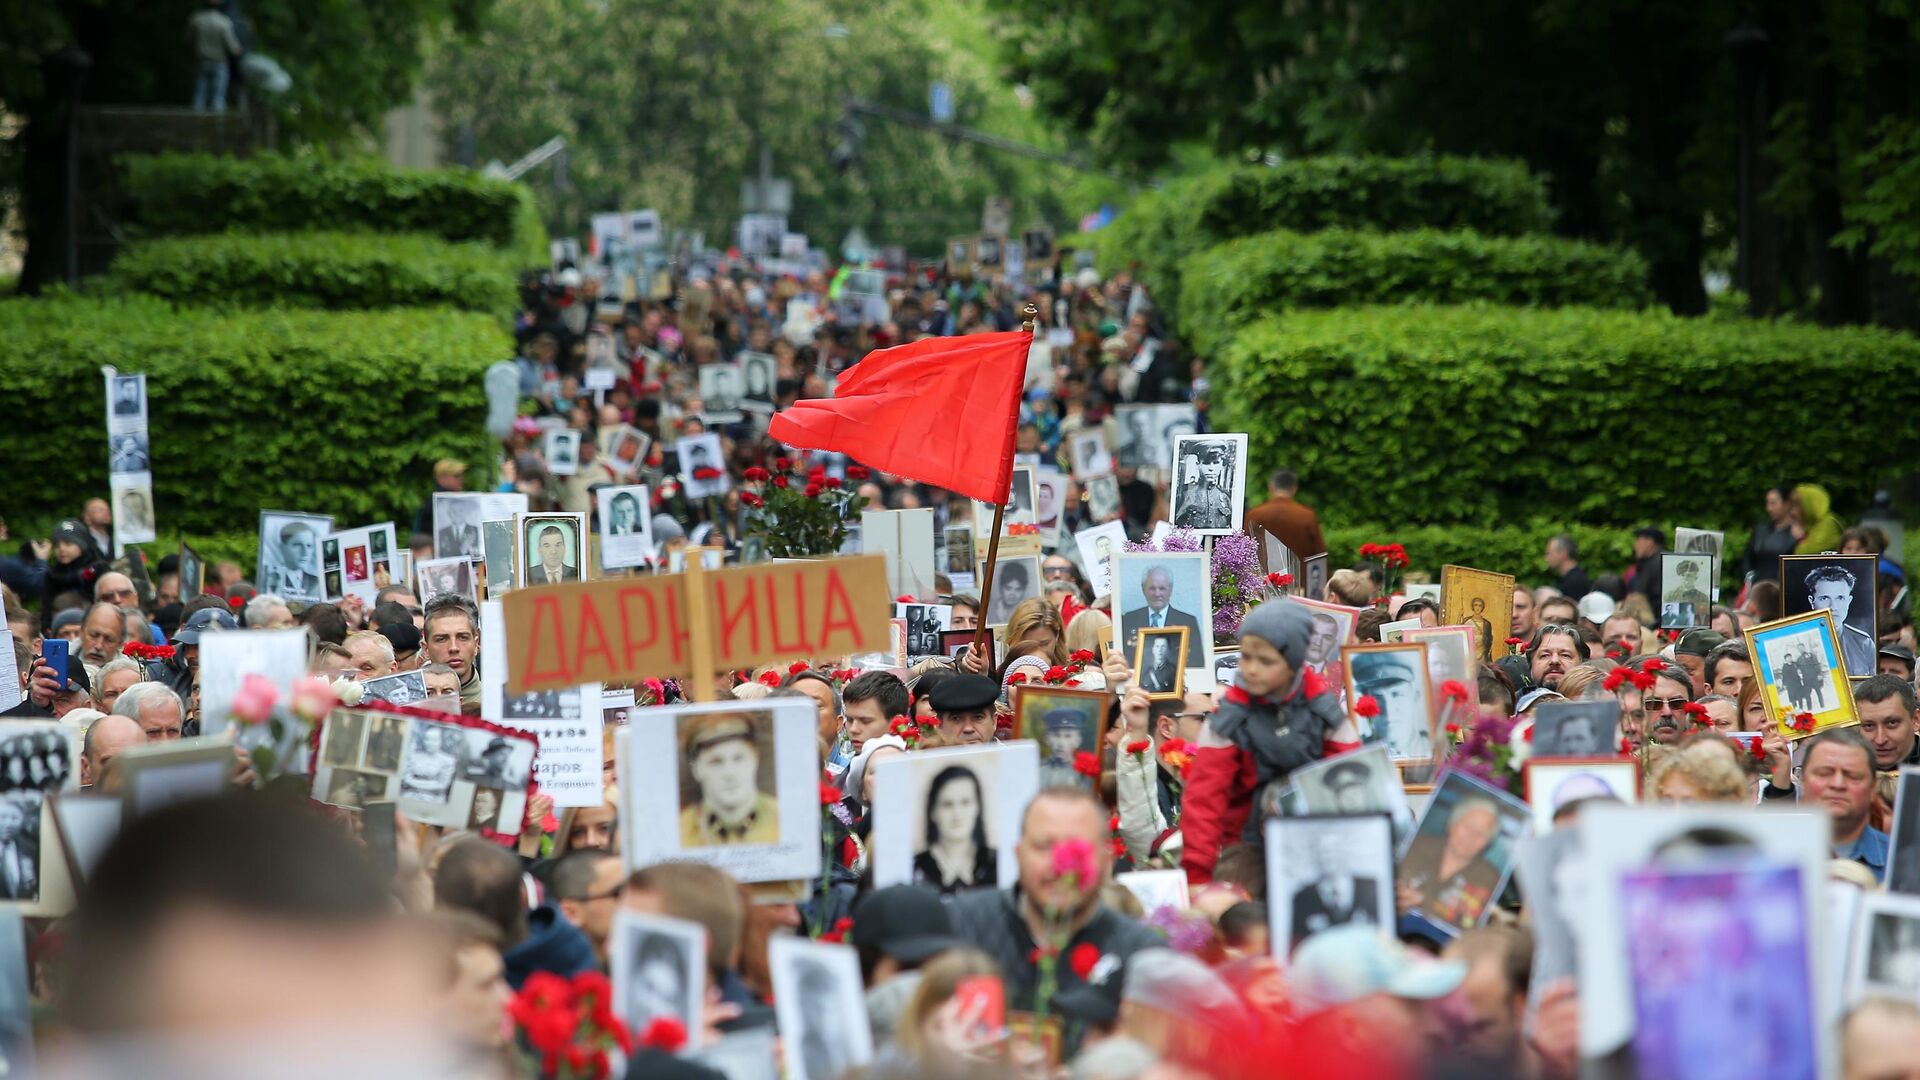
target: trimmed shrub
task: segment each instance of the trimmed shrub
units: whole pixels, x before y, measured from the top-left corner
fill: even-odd
[[[1190,344],[1203,353],[1229,333],[1233,325],[1273,311],[1373,303],[1486,301],[1500,304],[1639,308],[1650,301],[1646,265],[1638,252],[1549,236],[1504,237],[1426,229],[1392,233],[1361,232],[1342,228],[1307,234],[1281,231],[1242,238],[1209,248],[1189,258],[1184,267],[1180,323]]]
[[[18,523],[49,523],[108,490],[102,365],[148,375],[152,470],[163,549],[178,536],[246,532],[265,508],[331,513],[345,527],[391,519],[404,529],[432,484],[433,461],[449,457],[469,462],[477,489],[491,472],[497,445],[485,432],[483,374],[490,363],[511,356],[512,339],[496,318],[439,309],[354,313],[177,309],[150,297],[98,300],[68,296],[0,302],[0,392],[16,422],[0,426],[0,454],[9,476],[2,514]]]
[[[456,169],[426,170],[397,169],[374,159],[336,160],[268,154],[244,158],[191,154],[131,155],[121,159],[135,205],[134,224],[148,236],[229,232],[296,232],[319,224],[342,231],[427,233],[452,242],[482,242],[510,252],[519,267],[543,266],[547,263],[546,237],[530,192],[524,185],[486,178],[472,171]]]
[[[1098,233],[1098,262],[1103,275],[1136,266],[1166,312],[1180,311],[1181,274],[1186,256],[1226,240],[1277,229],[1308,233],[1335,227],[1392,231],[1422,228],[1467,229],[1490,235],[1520,235],[1548,231],[1554,218],[1543,183],[1520,162],[1436,155],[1405,158],[1331,156],[1296,159],[1273,166],[1242,166],[1212,171],[1171,183],[1136,200],[1115,222]]]
[[[216,306],[293,306],[342,310],[444,305],[510,317],[516,300],[512,258],[482,243],[452,243],[429,236],[304,232],[167,237],[141,241],[120,252],[110,268],[120,287],[164,297],[175,302]]]
[[[1250,477],[1284,465],[1300,471],[1316,498],[1365,518],[1414,525],[1549,520],[1595,524],[1682,524],[1750,521],[1767,486],[1804,480],[1825,484],[1840,507],[1866,505],[1874,489],[1920,461],[1920,431],[1894,421],[1861,428],[1862,389],[1871,389],[1874,415],[1897,418],[1920,408],[1920,339],[1882,330],[1682,320],[1666,313],[1409,305],[1299,312],[1246,324],[1219,353],[1214,368],[1214,429],[1250,433]]]
[[[1357,551],[1365,543],[1403,543],[1412,565],[1408,568],[1438,582],[1444,565],[1453,564],[1514,575],[1520,584],[1532,586],[1555,584],[1557,578],[1544,563],[1546,542],[1562,532],[1573,537],[1578,547],[1580,564],[1595,578],[1605,573],[1620,574],[1632,561],[1632,529],[1545,521],[1516,521],[1490,527],[1452,525],[1401,527],[1361,524],[1328,523],[1323,526],[1331,569],[1363,565]],[[1737,561],[1751,533],[1751,524],[1724,528],[1727,556],[1722,577],[1722,601],[1731,601],[1738,584]],[[1671,539],[1673,524],[1707,528],[1690,521],[1662,524]]]

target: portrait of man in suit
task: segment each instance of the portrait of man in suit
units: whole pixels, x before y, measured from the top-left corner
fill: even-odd
[[[313,528],[306,523],[295,521],[282,526],[278,533],[277,556],[269,574],[267,590],[291,600],[318,601],[321,596],[321,584],[316,556],[317,542]]]
[[[1371,876],[1355,874],[1347,856],[1341,830],[1319,829],[1310,840],[1311,877],[1292,894],[1290,947],[1296,947],[1310,935],[1329,928],[1354,923],[1377,925],[1381,882]]]
[[[469,499],[436,499],[436,508],[444,519],[436,536],[435,557],[465,556],[470,558],[483,556],[482,538],[475,517],[475,508]]]
[[[1195,615],[1172,606],[1174,584],[1172,571],[1162,566],[1153,566],[1143,575],[1141,587],[1145,605],[1128,610],[1122,620],[1128,646],[1131,650],[1139,630],[1178,627],[1188,627],[1187,645],[1181,656],[1181,668],[1194,668],[1193,648],[1201,633],[1199,621]]]
[[[578,566],[568,566],[565,561],[568,545],[565,529],[558,524],[542,524],[534,527],[534,548],[538,564],[529,568],[527,585],[553,584],[580,580]]]

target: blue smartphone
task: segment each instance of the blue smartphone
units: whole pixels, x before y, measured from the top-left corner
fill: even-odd
[[[44,663],[56,671],[59,686],[64,691],[69,683],[69,641],[62,638],[44,639],[42,646]]]

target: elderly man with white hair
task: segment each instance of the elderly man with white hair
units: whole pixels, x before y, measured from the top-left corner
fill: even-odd
[[[185,709],[180,695],[167,685],[155,682],[140,682],[128,688],[120,694],[114,706],[113,714],[132,718],[141,725],[148,742],[177,740],[182,738],[185,714]]]
[[[347,673],[361,682],[393,674],[397,668],[393,645],[390,639],[377,631],[361,630],[348,634],[344,641],[350,660]]]
[[[273,593],[259,593],[246,603],[244,610],[244,624],[247,629],[287,629],[297,625],[289,606],[281,596]]]
[[[92,690],[94,706],[103,713],[112,711],[120,695],[132,686],[146,680],[147,674],[143,663],[129,657],[120,656],[99,667],[92,677]]]

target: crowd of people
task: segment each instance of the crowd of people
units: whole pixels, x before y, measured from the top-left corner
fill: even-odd
[[[620,302],[594,271],[566,266],[524,282],[517,365],[522,413],[502,445],[499,490],[525,494],[530,509],[595,513],[598,488],[645,482],[658,569],[693,543],[740,559],[749,548],[750,470],[829,472],[880,509],[934,508],[939,530],[974,515],[966,498],[767,439],[766,414],[819,397],[873,350],[926,338],[1016,329],[1031,301],[1042,351],[1019,407],[1016,459],[1058,470],[1066,486],[1039,596],[1017,601],[994,628],[999,646],[854,673],[846,656],[800,656],[726,675],[703,699],[807,698],[816,711],[829,868],[795,897],[770,898],[697,859],[631,866],[622,844],[662,823],[622,820],[615,729],[695,696],[676,682],[633,673],[641,701],[608,717],[602,805],[553,813],[551,800],[531,799],[522,843],[401,821],[386,862],[358,812],[277,797],[269,778],[240,768],[230,796],[192,801],[125,822],[66,912],[32,913],[26,950],[43,1058],[101,1074],[162,1054],[204,1076],[285,1071],[287,1060],[460,1070],[449,1075],[595,1075],[626,1061],[627,1076],[774,1076],[773,1042],[743,1043],[780,1025],[769,954],[790,934],[842,942],[857,956],[874,1053],[857,1065],[808,1050],[797,1059],[863,1076],[1191,1077],[1468,1075],[1563,1078],[1581,1071],[1582,1009],[1596,1007],[1576,977],[1536,982],[1536,899],[1478,859],[1499,829],[1495,807],[1421,804],[1480,722],[1514,723],[1520,744],[1543,704],[1603,702],[1620,743],[1590,750],[1631,764],[1646,802],[1799,809],[1822,820],[1835,888],[1902,889],[1892,834],[1899,770],[1920,763],[1913,635],[1897,551],[1875,526],[1843,527],[1817,485],[1777,489],[1704,627],[1660,630],[1662,530],[1639,533],[1631,566],[1589,567],[1571,537],[1554,537],[1536,565],[1483,568],[1542,584],[1512,591],[1509,641],[1482,642],[1470,689],[1477,715],[1433,714],[1429,776],[1406,782],[1409,813],[1445,819],[1406,849],[1397,888],[1335,877],[1274,937],[1263,824],[1300,771],[1371,745],[1368,697],[1327,676],[1330,651],[1290,575],[1251,585],[1222,681],[1171,694],[1108,645],[1123,598],[1099,593],[1071,535],[1116,520],[1139,543],[1168,521],[1173,471],[1115,421],[1123,405],[1189,406],[1191,430],[1208,431],[1207,370],[1169,335],[1144,288],[1068,263],[1026,288],[964,274],[891,272],[885,322],[849,316],[836,277],[762,274],[749,260],[722,257],[688,268],[671,298]],[[482,711],[481,618],[468,596],[420,597],[398,580],[374,599],[301,605],[254,586],[235,561],[206,566],[199,595],[184,595],[178,555],[116,570],[109,507],[100,499],[0,563],[21,694],[9,720],[54,719],[77,732],[81,791],[118,792],[117,756],[146,744],[201,736],[199,647],[207,635],[305,627],[314,674],[355,683],[419,669],[428,698],[473,716]],[[1743,634],[1782,615],[1781,556],[1831,551],[1879,555],[1876,670],[1851,686],[1860,722],[1801,739],[1775,720]],[[1017,689],[1045,683],[1106,694],[1106,744],[1059,772],[1018,813],[1015,880],[988,885],[998,855],[979,828],[983,786],[936,779],[925,807],[874,807],[875,764],[892,757],[1014,739]],[[626,1031],[609,1058],[546,1053],[529,996],[618,967],[610,946],[623,912],[682,919],[704,930],[707,996],[686,1026]],[[1381,642],[1385,623],[1440,624],[1440,605],[1388,589],[1379,561],[1328,549],[1296,475],[1280,470],[1244,517],[1302,559],[1327,554],[1335,567],[1320,599],[1358,611],[1348,644]],[[1827,1045],[1849,1078],[1920,1074],[1920,1004],[1871,995],[1838,1012]],[[925,813],[929,840],[910,884],[873,886],[869,843],[876,815]],[[705,406],[702,369],[772,356],[766,411]],[[678,440],[717,433],[727,491],[692,499]],[[917,602],[952,607],[952,630],[975,629],[988,611],[945,572]],[[1154,869],[1185,874],[1178,902],[1149,910],[1121,875]],[[423,506],[402,529],[418,562],[434,556],[434,513],[423,470]],[[1551,808],[1556,832],[1622,793],[1599,786]],[[1103,432],[1113,460],[1087,476],[1067,447],[1082,433]],[[1322,774],[1340,808],[1372,810],[1360,790],[1360,771]],[[433,492],[466,491],[468,467],[448,460],[432,467]],[[578,432],[563,473],[543,453],[554,429]],[[1480,897],[1435,924],[1447,882]],[[963,419],[926,402],[927,437]],[[58,638],[72,649],[64,680],[44,643]],[[1639,1012],[1642,1029],[1695,1021]],[[691,816],[676,831],[727,827]],[[723,1051],[760,1045],[758,1063]],[[1116,483],[1117,507],[1089,488]]]

